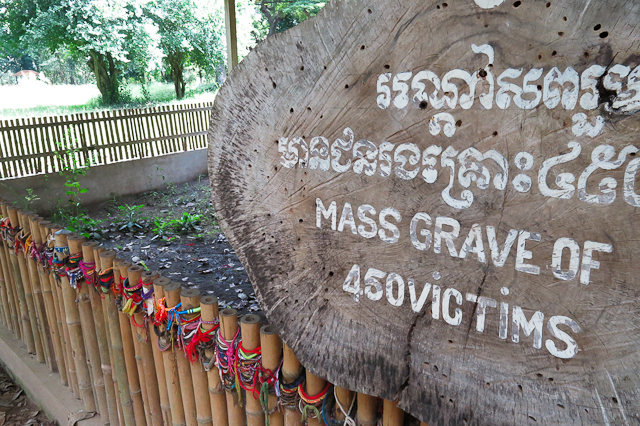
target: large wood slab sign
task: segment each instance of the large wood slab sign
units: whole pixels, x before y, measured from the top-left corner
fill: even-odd
[[[261,43],[234,71],[217,96],[211,121],[209,159],[214,202],[222,227],[246,267],[268,318],[311,371],[341,386],[393,400],[429,425],[631,425],[640,423],[640,221],[640,119],[640,3],[628,1],[522,0],[402,0],[332,0],[317,17]]]

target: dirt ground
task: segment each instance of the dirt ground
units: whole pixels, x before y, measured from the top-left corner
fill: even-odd
[[[15,384],[7,373],[0,367],[0,426],[18,426],[37,425],[52,426],[57,424],[48,418],[24,393],[22,389]]]
[[[205,177],[199,180],[179,185],[169,184],[166,189],[110,200],[102,204],[90,206],[87,215],[90,219],[100,221],[88,232],[108,249],[116,250],[122,257],[182,284],[183,288],[198,288],[203,295],[212,294],[218,298],[220,309],[230,307],[239,310],[239,315],[254,313],[262,316],[249,279],[241,263],[218,226],[210,199],[209,180]],[[201,215],[199,222],[192,220],[197,215]]]

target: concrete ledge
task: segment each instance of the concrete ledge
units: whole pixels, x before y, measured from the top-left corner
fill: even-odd
[[[56,373],[51,373],[46,364],[41,364],[31,355],[26,351],[26,346],[5,328],[0,325],[0,362],[7,372],[19,386],[23,388],[29,398],[36,404],[52,419],[57,421],[59,425],[64,426],[68,425],[68,415],[85,409],[81,400],[74,398],[69,388],[61,384],[60,376]],[[97,414],[92,418],[80,421],[76,424],[83,426],[96,426],[104,424]]]

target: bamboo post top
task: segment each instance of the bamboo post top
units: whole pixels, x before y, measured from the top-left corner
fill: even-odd
[[[73,233],[71,233],[71,231],[64,229],[62,229],[54,233],[55,241],[55,245],[60,248],[67,247],[68,242],[67,244],[68,236]],[[60,253],[56,253],[56,254],[59,258],[63,255]]]
[[[200,306],[200,297],[201,297],[199,289],[182,289],[180,294],[180,298],[182,305],[182,310],[186,310],[196,308]],[[191,315],[187,315],[187,318],[190,318],[194,316],[192,313]]]
[[[41,244],[42,243],[42,239],[39,226],[40,222],[44,221],[45,220],[41,217],[36,215],[32,215],[34,216],[30,217],[29,223],[32,234],[32,237],[33,243],[37,244]]]
[[[283,353],[281,340],[274,326],[269,324],[270,325],[265,325],[260,328],[260,345],[262,349],[262,363],[263,367],[271,371],[276,371]]]
[[[181,285],[175,282],[171,282],[171,283],[165,286],[164,289],[166,300],[166,304],[167,308],[175,307],[180,301],[180,297]]]
[[[201,311],[201,315],[203,322],[203,328],[206,330],[213,328],[213,324],[208,324],[204,322],[210,322],[219,316],[218,305],[218,301],[216,297],[211,295],[206,295],[201,297],[200,301]]]
[[[229,308],[227,308],[220,311],[220,326],[222,338],[228,341],[234,338],[238,330],[238,325],[237,310]]]
[[[242,347],[247,350],[251,350],[255,349],[260,346],[260,317],[256,315],[251,314],[245,315],[240,319],[240,323],[242,339]]]
[[[104,270],[112,267],[116,255],[115,251],[107,250],[109,251],[105,251],[100,254],[100,261],[101,269]]]
[[[82,245],[85,241],[84,237],[80,236],[68,236],[67,241],[67,242],[69,246],[69,250],[70,254],[74,254],[81,253],[82,251]]]
[[[98,245],[99,247],[99,243],[94,241],[88,241],[90,242],[86,242],[82,243],[82,248],[83,258],[84,262],[90,263],[94,263],[95,261],[95,257],[94,250]]]

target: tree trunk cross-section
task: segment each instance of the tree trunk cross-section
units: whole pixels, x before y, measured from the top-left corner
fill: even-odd
[[[522,1],[486,0],[434,1],[332,0],[318,16],[263,42],[242,61],[218,93],[211,119],[209,161],[214,203],[222,227],[247,269],[267,317],[310,371],[342,387],[398,401],[401,408],[431,425],[630,425],[640,423],[640,280],[638,208],[640,204],[640,28],[640,3],[628,1]]]

